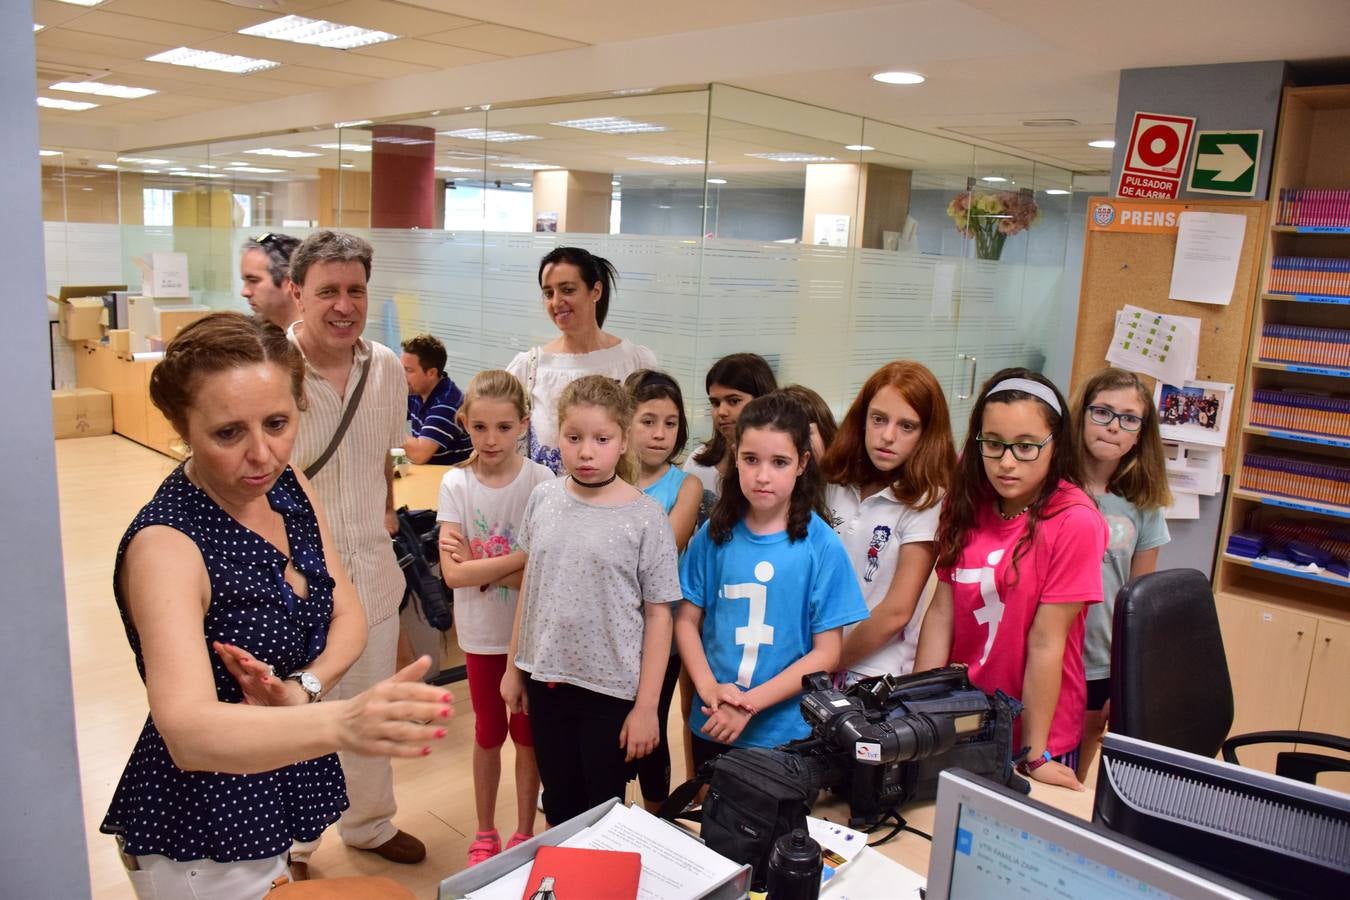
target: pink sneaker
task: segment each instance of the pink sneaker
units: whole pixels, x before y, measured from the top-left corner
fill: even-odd
[[[511,836],[505,848],[509,850],[533,838],[534,834],[525,834],[517,832]]]
[[[487,860],[501,852],[502,848],[499,834],[495,829],[490,831],[480,831],[476,833],[475,839],[471,844],[468,851],[468,866],[471,867]]]

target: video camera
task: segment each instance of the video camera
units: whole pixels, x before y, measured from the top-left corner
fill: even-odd
[[[934,799],[940,771],[957,766],[1007,785],[1017,784],[1025,793],[1027,785],[1014,773],[1012,747],[1013,720],[1021,713],[1022,704],[999,690],[989,696],[971,683],[965,666],[952,666],[900,677],[886,675],[863,679],[843,691],[834,689],[824,672],[804,676],[800,710],[813,731],[811,737],[785,745],[779,749],[801,756],[815,789],[830,789],[849,803],[851,827],[872,827],[904,803]]]

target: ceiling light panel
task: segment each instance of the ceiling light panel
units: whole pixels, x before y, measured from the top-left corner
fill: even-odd
[[[447,173],[470,173],[481,172],[481,169],[476,169],[463,167],[449,166],[439,166],[434,168],[436,172]]]
[[[227,168],[227,172],[242,172],[258,174],[272,174],[284,172],[284,169],[244,166],[231,166]]]
[[[651,123],[641,122],[621,117],[601,117],[569,120],[550,123],[555,126],[577,129],[592,132],[609,134],[656,133],[668,131],[666,127]]]
[[[356,120],[332,123],[334,128],[348,128],[373,124],[373,120]]]
[[[323,154],[305,151],[271,148],[256,148],[242,151],[247,154],[270,156],[286,158],[307,158],[320,156]]]
[[[498,165],[502,168],[531,171],[552,170],[561,168],[560,166],[535,162],[518,162],[514,163],[502,163]]]
[[[708,164],[705,160],[678,156],[636,156],[627,158],[627,160],[669,166],[700,166]]]
[[[68,92],[81,93],[123,99],[137,99],[157,93],[157,90],[120,85],[86,81],[87,82],[60,82],[49,85],[49,89]]]
[[[39,157],[47,157],[61,155],[63,151],[46,149],[39,149]]]
[[[92,7],[101,4],[105,0],[59,0],[59,2],[65,3],[71,5],[86,7]]]
[[[239,34],[336,49],[351,49],[385,42],[397,39],[399,35],[354,26],[290,15],[239,30]]]
[[[372,141],[376,143],[413,146],[431,144],[434,140],[428,139],[407,137],[403,136],[382,135],[373,137]]]
[[[42,97],[40,95],[37,99],[37,103],[40,107],[73,111],[82,111],[98,107],[99,104],[88,102]]]
[[[157,166],[169,164],[171,160],[155,158],[129,157],[119,157],[117,161],[121,162],[149,166]]]
[[[275,61],[194,49],[186,47],[180,47],[145,58],[150,61],[236,74],[246,74],[275,67],[281,64]]]
[[[321,149],[342,151],[340,152],[368,153],[372,151],[371,146],[362,144],[329,143],[310,145],[310,146]]]
[[[784,163],[802,163],[835,162],[837,158],[829,156],[801,153],[780,152],[772,153],[749,153],[744,155],[750,157]]]
[[[486,130],[479,128],[468,128],[437,133],[446,136],[465,140],[482,141],[494,143],[506,143],[542,139],[538,136],[527,134],[496,130]]]

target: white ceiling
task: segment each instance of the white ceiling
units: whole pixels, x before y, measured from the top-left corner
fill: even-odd
[[[1279,59],[1310,60],[1350,55],[1350,0],[1231,0],[1222,4],[1197,0],[803,0],[684,0],[674,3],[603,0],[565,4],[515,0],[237,0],[107,0],[93,10],[48,0],[33,0],[34,21],[47,27],[36,36],[40,94],[74,96],[41,90],[53,81],[95,79],[159,90],[152,97],[128,101],[93,98],[101,107],[81,113],[41,109],[44,144],[108,151],[192,143],[313,126],[330,127],[334,120],[424,115],[426,110],[715,80],[952,137],[1081,172],[1101,172],[1109,166],[1110,152],[1089,149],[1086,141],[1112,134],[1118,73],[1123,68]],[[395,32],[400,40],[342,52],[240,35],[239,29],[290,13]],[[180,45],[281,61],[279,68],[241,76],[145,62],[145,57]],[[918,88],[883,87],[867,77],[881,67],[921,70],[930,80]],[[1030,129],[1024,120],[1069,117],[1080,124]],[[747,143],[772,146],[761,133]],[[717,160],[717,134],[707,154]]]

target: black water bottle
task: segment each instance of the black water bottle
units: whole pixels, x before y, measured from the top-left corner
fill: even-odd
[[[798,828],[780,837],[775,843],[770,854],[767,872],[766,887],[768,900],[817,900],[821,888],[822,862],[820,845],[803,829]]]

